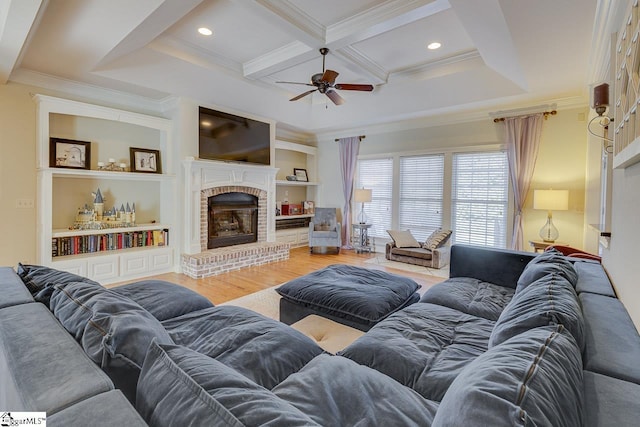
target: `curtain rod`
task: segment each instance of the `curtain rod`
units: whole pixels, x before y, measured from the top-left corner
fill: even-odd
[[[366,136],[364,135],[360,135],[359,137],[360,141],[366,138]],[[337,142],[341,139],[337,138],[336,137],[335,142]]]
[[[558,111],[554,110],[550,110],[552,111],[545,111],[542,113],[544,116],[544,120],[548,119],[548,116],[551,115],[556,115]],[[494,118],[493,121],[494,123],[501,122],[505,120],[505,117],[500,117],[502,118]],[[518,117],[516,116],[509,116],[512,117]],[[533,115],[531,114],[526,114],[529,115]]]

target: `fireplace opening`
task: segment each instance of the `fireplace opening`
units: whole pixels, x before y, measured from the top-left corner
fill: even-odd
[[[207,248],[210,249],[240,244],[256,242],[258,231],[258,198],[250,194],[239,192],[231,192],[208,197],[208,241]]]

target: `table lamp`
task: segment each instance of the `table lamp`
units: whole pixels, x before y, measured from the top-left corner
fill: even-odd
[[[568,190],[534,190],[533,208],[539,210],[547,210],[548,212],[547,222],[540,230],[539,234],[543,241],[549,243],[553,243],[559,236],[558,230],[554,225],[552,219],[552,211],[564,210],[568,210]]]
[[[360,214],[358,218],[360,224],[365,224],[367,219],[364,210],[364,204],[372,201],[372,189],[367,189],[361,188],[363,189],[355,189],[354,200],[357,203],[361,203],[361,210]]]

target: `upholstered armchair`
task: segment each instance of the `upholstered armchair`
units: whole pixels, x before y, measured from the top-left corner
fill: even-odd
[[[339,253],[341,245],[341,225],[337,220],[337,208],[316,208],[314,217],[313,218],[309,225],[309,244],[310,252],[313,253],[313,247],[335,247]]]

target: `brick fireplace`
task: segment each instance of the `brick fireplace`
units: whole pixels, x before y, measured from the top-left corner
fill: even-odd
[[[204,277],[246,267],[289,258],[289,244],[275,242],[275,176],[277,169],[265,166],[249,165],[214,161],[186,160],[184,164],[186,193],[185,198],[186,216],[185,242],[182,258],[182,268],[184,273],[195,278]],[[217,196],[228,197],[233,193],[237,193],[255,198],[257,202],[256,225],[256,243],[237,242],[238,244],[210,249],[209,236],[211,211],[210,198]],[[240,227],[238,216],[224,215],[219,212],[221,234],[238,235],[232,231]]]

